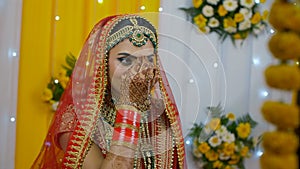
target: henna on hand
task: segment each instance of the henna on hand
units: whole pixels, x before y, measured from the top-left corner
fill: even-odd
[[[121,87],[121,94],[119,102],[119,104],[131,105],[143,112],[144,111],[149,110],[150,104],[150,99],[149,97],[151,90],[156,82],[158,81],[158,75],[157,77],[158,72],[157,69],[151,68],[145,69],[139,72],[135,73],[133,72],[134,67],[133,67],[126,72],[123,77]]]

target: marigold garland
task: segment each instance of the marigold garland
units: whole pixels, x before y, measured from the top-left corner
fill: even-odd
[[[270,50],[274,56],[278,59],[284,60],[291,59],[296,59],[300,58],[300,38],[299,34],[292,32],[279,32],[272,36],[268,44]]]
[[[271,87],[279,89],[288,90],[296,90],[300,88],[300,73],[299,69],[295,66],[283,65],[270,65],[265,71],[265,77],[267,84]]]
[[[283,31],[288,30],[294,31],[300,33],[300,11],[299,6],[295,5],[292,3],[288,3],[284,1],[276,0],[273,4],[270,11],[269,21],[272,26],[279,31]]]
[[[294,129],[298,127],[299,125],[299,109],[298,107],[294,105],[290,105],[279,102],[273,101],[266,101],[263,105],[261,109],[263,115],[265,119],[266,120],[271,123],[275,125],[280,129]]]
[[[267,152],[267,151],[261,156],[260,161],[261,169],[298,169],[298,159],[297,155],[293,153],[291,154],[279,155],[272,152]]]
[[[298,137],[294,133],[290,133],[279,131],[275,131],[271,132],[265,132],[263,135],[263,146],[266,151],[273,152],[277,154],[285,154],[296,153],[297,149],[299,145],[299,141]]]
[[[300,42],[299,38],[300,30],[300,7],[287,0],[275,0],[271,8],[269,19],[270,22],[277,31],[277,33],[269,40],[269,48],[273,55],[275,57],[280,60],[281,65],[277,65],[269,66],[265,71],[265,80],[269,86],[281,90],[287,90],[291,91],[295,90],[299,90],[300,79],[299,74],[299,69],[295,66],[291,65],[287,65],[288,60],[299,59],[300,54],[299,50]],[[296,151],[299,145],[299,140],[295,134],[294,130],[299,127],[299,105],[291,105],[274,101],[266,101],[261,108],[261,112],[266,120],[277,126],[277,131],[265,133],[263,139],[263,146],[265,150],[260,159],[260,165],[262,169],[298,169],[298,158]]]

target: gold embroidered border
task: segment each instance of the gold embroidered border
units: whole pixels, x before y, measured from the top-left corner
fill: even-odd
[[[167,95],[167,93],[165,87],[164,87],[161,74],[159,72],[159,80],[160,88],[162,91],[163,96],[166,109],[167,115],[170,121],[172,132],[173,132],[175,137],[174,140],[176,145],[178,157],[179,167],[182,169],[184,168],[184,142],[181,129],[179,123],[178,124],[179,119],[176,118],[176,109],[172,103],[170,99]],[[160,65],[159,63],[158,65]]]
[[[83,144],[75,145],[69,145],[66,153],[65,158],[63,165],[67,168],[74,169],[81,168],[85,157],[91,144],[92,144],[91,140],[91,136],[93,132],[87,133],[85,132],[94,131],[95,126],[98,121],[97,119],[99,110],[97,111],[101,106],[103,102],[104,97],[105,87],[107,83],[106,70],[106,66],[107,60],[105,57],[106,52],[105,45],[106,38],[100,38],[101,43],[98,43],[98,50],[96,51],[95,72],[95,76],[94,80],[96,83],[92,84],[91,90],[87,100],[88,100],[87,109],[83,111],[85,111],[85,117],[79,120],[78,125],[72,135],[70,140],[76,139]],[[101,31],[100,37],[106,37],[111,27],[115,22],[121,18],[120,16],[112,19],[105,25]],[[95,94],[95,89],[97,90]],[[94,31],[94,33],[98,31]]]
[[[129,105],[116,105],[116,109],[119,110],[129,110],[135,112],[139,114],[141,114],[141,113],[138,109],[133,106]]]

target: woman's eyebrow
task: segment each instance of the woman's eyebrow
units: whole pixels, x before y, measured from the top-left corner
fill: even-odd
[[[128,56],[136,58],[138,57],[135,56],[125,52],[120,52],[122,53],[118,53],[118,55]]]
[[[118,53],[118,55],[121,55],[133,57],[137,58],[138,57],[125,52],[120,52],[122,53]],[[155,54],[151,54],[147,56],[145,57],[148,57],[155,56],[153,55]]]

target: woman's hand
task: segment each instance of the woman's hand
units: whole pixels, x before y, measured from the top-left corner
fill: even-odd
[[[153,68],[149,68],[141,70],[137,72],[136,71],[136,67],[132,67],[127,71],[126,72],[122,78],[121,90],[119,104],[131,105],[135,107],[142,112],[148,110],[149,110],[150,102],[150,92],[154,85],[157,81],[157,69]]]

